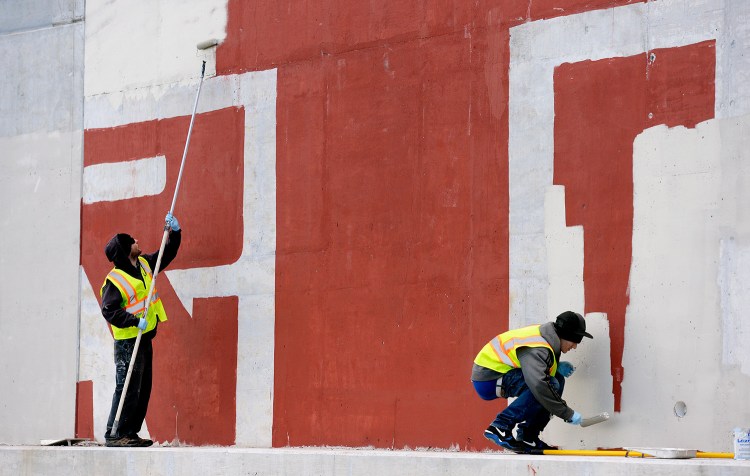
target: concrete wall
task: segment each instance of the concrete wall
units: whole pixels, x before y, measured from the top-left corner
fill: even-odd
[[[750,425],[746,306],[747,218],[744,213],[750,98],[747,84],[750,8],[745,1],[589,1],[472,3],[309,1],[288,4],[229,2],[85,2],[85,38],[79,5],[72,3],[62,25],[44,29],[17,27],[41,15],[51,25],[59,10],[12,5],[1,39],[4,53],[30,48],[35,52],[12,57],[12,81],[2,86],[2,167],[3,226],[4,270],[22,268],[26,280],[6,271],[0,279],[0,325],[3,331],[0,442],[23,443],[72,434],[101,439],[113,389],[112,339],[99,311],[98,292],[109,266],[101,247],[120,230],[134,234],[148,252],[158,248],[163,217],[172,199],[203,59],[208,66],[175,213],[185,229],[179,256],[159,278],[159,289],[170,316],[155,342],[155,387],[144,433],[159,441],[199,445],[432,447],[477,450],[489,447],[480,434],[503,403],[479,401],[468,382],[472,358],[487,340],[511,326],[547,321],[566,308],[584,312],[594,337],[567,357],[579,368],[566,387],[567,402],[582,413],[612,412],[609,423],[579,430],[554,419],[543,436],[569,448],[656,446],[730,451],[732,427]],[[24,428],[18,415],[59,406]],[[197,54],[194,44],[210,37],[220,40],[218,48]],[[75,47],[44,36],[68,32]],[[688,413],[678,417],[673,410],[681,401]],[[49,266],[56,272],[29,274]]]
[[[0,260],[0,421],[2,443],[28,443],[50,434],[72,434],[75,422],[75,394],[78,367],[80,207],[83,127],[83,0],[26,2],[11,0],[0,3],[0,54],[4,72],[0,87],[0,196],[4,205],[0,210],[0,245],[4,251]]]

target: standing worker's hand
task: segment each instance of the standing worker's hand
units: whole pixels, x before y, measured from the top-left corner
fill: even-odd
[[[165,218],[165,220],[166,226],[170,227],[172,231],[180,231],[180,227],[177,219],[172,214],[168,212]]]
[[[580,425],[582,420],[582,415],[577,412],[574,411],[574,413],[570,420],[567,420],[566,422],[573,425]]]
[[[557,370],[563,377],[567,378],[571,376],[575,370],[575,367],[570,363],[566,361],[561,361],[558,365]]]
[[[146,319],[141,317],[137,326],[141,331],[145,331],[147,327],[147,321]]]

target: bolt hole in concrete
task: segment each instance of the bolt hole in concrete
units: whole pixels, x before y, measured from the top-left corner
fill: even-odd
[[[681,418],[685,416],[687,412],[687,408],[686,404],[682,401],[678,401],[674,406],[674,414],[679,418]]]

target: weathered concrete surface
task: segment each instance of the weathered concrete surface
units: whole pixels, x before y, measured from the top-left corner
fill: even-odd
[[[580,431],[556,420],[543,437],[571,448],[632,445],[697,447],[713,451],[729,450],[731,428],[750,423],[750,351],[748,333],[750,234],[747,207],[750,107],[750,3],[746,0],[558,0],[554,2],[424,2],[305,0],[291,3],[207,0],[188,7],[176,0],[86,0],[80,0],[0,1],[0,53],[9,74],[0,89],[0,443],[33,445],[41,438],[73,435],[74,415],[90,435],[102,438],[112,390],[111,338],[98,308],[97,293],[108,267],[101,246],[116,231],[136,229],[152,251],[172,189],[201,65],[194,44],[211,36],[223,40],[209,63],[177,213],[186,232],[180,255],[159,280],[171,317],[157,341],[157,378],[144,435],[195,444],[257,447],[330,445],[483,449],[482,430],[505,402],[480,402],[467,380],[472,358],[486,341],[509,326],[547,320],[566,307],[585,312],[595,338],[568,357],[579,369],[566,388],[565,399],[584,415],[619,408],[608,423]],[[681,401],[689,409],[683,417],[672,410]]]
[[[527,474],[538,476],[555,475],[605,474],[611,476],[641,475],[684,476],[711,475],[734,476],[747,475],[750,470],[750,462],[727,459],[650,459],[615,457],[529,456],[490,452],[478,453],[311,448],[258,449],[205,447],[201,448],[152,448],[124,450],[101,447],[2,447],[0,451],[0,475],[32,474],[36,476],[68,474],[148,474],[152,476],[167,475],[321,475],[428,475],[475,476],[479,474],[491,474],[496,476]]]
[[[31,442],[46,434],[73,434],[77,372],[78,303],[81,169],[82,165],[83,43],[82,0],[28,2],[13,0],[0,2],[0,57],[3,63],[3,79],[0,83],[0,202],[0,246],[3,250],[0,262],[3,278],[0,282],[0,431],[4,443],[18,444]]]

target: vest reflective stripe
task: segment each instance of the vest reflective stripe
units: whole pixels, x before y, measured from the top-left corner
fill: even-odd
[[[126,277],[126,274],[120,270],[115,269],[110,272],[108,277],[118,288],[123,296],[127,298],[125,310],[133,315],[143,311],[145,307],[146,296],[138,300],[136,290]],[[158,293],[155,289],[151,301],[152,304],[159,301]]]
[[[483,348],[476,357],[474,363],[483,367],[491,369],[503,374],[514,368],[520,368],[521,366],[517,356],[517,350],[522,347],[546,347],[553,353],[553,364],[549,374],[556,375],[557,363],[552,347],[541,335],[539,330],[540,326],[536,325],[508,331],[495,337],[487,344]]]
[[[146,260],[139,257],[139,259],[141,263],[142,268],[145,270],[148,275],[148,276],[152,278],[152,272],[150,266]]]
[[[100,291],[100,296],[103,292],[104,286],[109,279],[118,289],[122,295],[125,310],[134,315],[145,310],[148,291],[152,281],[152,273],[147,261],[139,256],[139,262],[143,271],[143,280],[137,279],[118,269],[112,269],[105,280]],[[146,333],[154,329],[157,321],[167,321],[167,316],[158,294],[155,288],[148,310]],[[111,325],[114,338],[120,340],[136,337],[138,333],[138,327],[120,328]]]
[[[132,305],[136,300],[136,293],[135,289],[125,277],[123,276],[121,270],[113,269],[107,276],[114,285],[118,287],[122,295],[127,297],[127,306]]]
[[[494,351],[497,358],[503,363],[509,366],[513,367],[517,366],[515,362],[507,355],[500,341],[499,336],[493,339],[490,343],[492,348]]]

